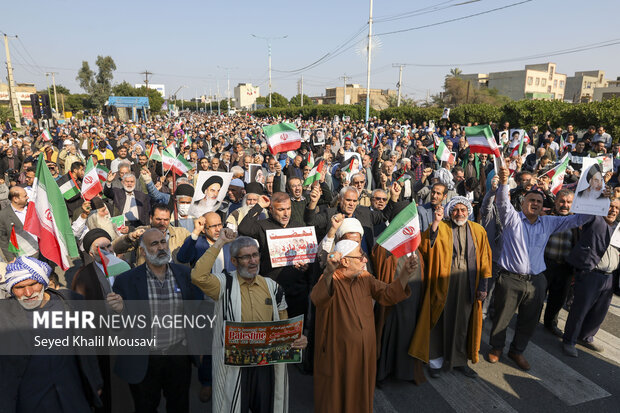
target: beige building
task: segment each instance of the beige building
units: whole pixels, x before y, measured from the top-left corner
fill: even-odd
[[[325,89],[325,96],[317,97],[313,97],[312,100],[318,104],[366,104],[367,89],[358,84],[348,84],[346,87],[346,97],[344,86]],[[370,105],[375,109],[380,110],[388,107],[388,97],[392,96],[396,97],[398,93],[394,90],[386,89],[370,89]]]
[[[32,110],[31,106],[30,95],[37,92],[34,84],[26,83],[17,83],[15,90],[20,108],[19,110],[23,117],[31,119],[32,117]],[[0,105],[10,105],[9,92],[8,84],[4,83],[0,83]]]
[[[614,98],[615,97],[620,97],[620,76],[615,80],[610,80],[606,81],[606,87],[598,87],[593,90],[593,101],[602,101]]]
[[[600,70],[594,70],[592,71],[585,71],[575,72],[575,75],[566,79],[566,86],[565,99],[577,103],[584,102],[582,103],[592,102],[595,88],[603,88],[607,87],[607,81],[605,78],[605,72]]]
[[[258,86],[254,86],[250,83],[239,83],[234,89],[235,108],[251,109],[254,104],[255,104],[256,100],[260,95],[260,89]]]
[[[472,86],[479,87],[485,87],[498,90],[499,94],[509,97],[514,100],[529,99],[561,100],[565,99],[566,74],[556,73],[556,63],[546,63],[542,64],[526,65],[524,70],[497,72],[485,74],[480,73],[460,75],[462,79],[472,81]]]

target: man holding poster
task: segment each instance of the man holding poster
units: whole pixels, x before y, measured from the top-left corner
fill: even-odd
[[[220,233],[218,240],[212,245],[198,261],[192,271],[192,282],[215,301],[223,301],[222,305],[216,305],[212,352],[213,356],[213,412],[235,411],[234,406],[241,406],[241,411],[266,412],[288,412],[288,391],[286,365],[281,364],[241,368],[225,364],[224,331],[224,321],[240,322],[257,321],[262,322],[277,321],[288,318],[286,301],[282,287],[274,281],[258,274],[261,256],[256,240],[246,237],[237,238],[235,232],[225,227]],[[232,262],[237,270],[231,273],[212,274],[211,269],[220,251],[224,245],[231,242],[230,253]],[[307,346],[307,338],[303,335],[292,343],[291,348],[302,349]]]

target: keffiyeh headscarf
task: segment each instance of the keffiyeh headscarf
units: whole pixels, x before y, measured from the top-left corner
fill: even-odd
[[[446,218],[450,218],[451,213],[454,207],[458,204],[462,204],[466,206],[468,210],[468,216],[472,216],[473,210],[471,202],[466,197],[460,196],[456,196],[451,199],[448,203],[445,209],[445,216]]]
[[[2,286],[8,293],[12,294],[12,287],[25,280],[30,279],[34,280],[47,288],[49,281],[49,275],[51,274],[52,270],[48,264],[33,258],[23,256],[17,258],[14,262],[7,264],[6,271],[5,280]]]

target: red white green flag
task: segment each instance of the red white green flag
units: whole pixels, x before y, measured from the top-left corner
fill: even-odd
[[[453,154],[447,147],[444,143],[440,141],[437,147],[436,154],[437,159],[440,161],[446,161],[444,162],[454,163],[455,159]]]
[[[372,134],[372,148],[376,148],[378,146],[379,142],[379,140],[376,131],[373,131]]]
[[[564,182],[565,172],[567,167],[569,163],[569,157],[567,153],[560,161],[560,163],[553,169],[549,171],[544,175],[548,176],[551,180],[550,191],[555,195],[561,190]]]
[[[191,168],[192,170],[192,165],[188,161],[184,159],[182,155],[174,156],[166,149],[163,152],[162,160],[163,166],[165,170],[171,170],[178,175],[182,175],[187,173]]]
[[[190,146],[192,145],[192,141],[190,135],[189,137],[189,133],[186,133],[184,136],[181,146],[181,148],[185,147]]]
[[[479,126],[465,127],[466,136],[470,149],[470,153],[484,153],[501,157],[500,149],[496,141],[492,131],[490,125],[481,125]]]
[[[266,136],[270,151],[274,154],[295,150],[301,147],[301,136],[295,125],[291,123],[279,123],[281,124],[263,126],[263,131]]]
[[[157,148],[157,144],[152,144],[150,148],[149,147],[148,157],[149,161],[152,160],[162,162],[162,157],[160,153]]]
[[[96,167],[97,174],[99,179],[102,184],[106,182],[109,171],[107,167],[103,165],[97,164]]]
[[[349,173],[353,172],[353,168],[354,162],[356,158],[355,156],[352,156],[350,162],[342,170],[348,173]]]
[[[310,150],[306,160],[307,161],[307,165],[311,168],[313,168],[315,163],[313,154],[312,150]]]
[[[128,263],[122,260],[115,255],[102,251],[98,246],[98,251],[104,271],[106,277],[111,278],[130,270],[131,268]]]
[[[43,130],[42,135],[43,141],[48,142],[52,140],[51,135],[48,129],[47,128]]]
[[[377,239],[377,243],[389,251],[398,258],[415,251],[418,247],[421,241],[420,226],[416,204],[414,201],[404,209],[391,221],[389,225]]]
[[[38,237],[39,246],[41,254],[58,265],[65,271],[73,264],[71,258],[77,258],[79,254],[65,201],[56,182],[50,173],[42,153],[38,159],[35,178],[32,188],[32,195],[29,200],[24,226],[25,230]]]
[[[102,185],[96,168],[95,167],[92,160],[92,157],[89,157],[86,167],[84,177],[82,183],[81,193],[84,200],[89,201],[103,191]]]

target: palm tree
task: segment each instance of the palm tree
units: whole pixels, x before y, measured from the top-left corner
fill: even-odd
[[[450,70],[449,75],[445,76],[448,77],[458,77],[462,74],[462,70],[458,68],[453,68],[451,69]]]

